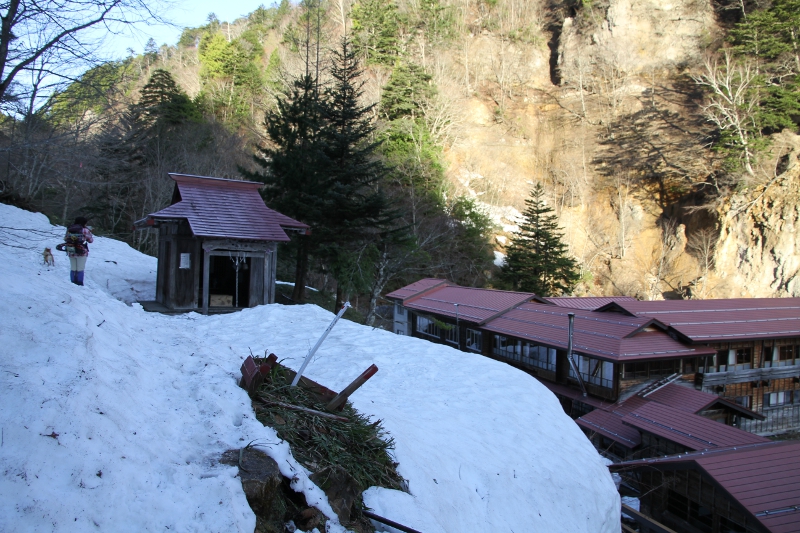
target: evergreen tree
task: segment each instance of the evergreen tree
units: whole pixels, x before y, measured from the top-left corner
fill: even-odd
[[[301,304],[305,299],[305,286],[310,253],[317,248],[324,239],[325,215],[329,209],[326,187],[330,184],[325,180],[325,172],[330,165],[322,145],[323,114],[318,96],[316,80],[308,74],[296,80],[290,93],[278,98],[276,109],[269,111],[266,116],[266,129],[271,142],[270,146],[259,148],[253,159],[264,171],[254,173],[239,169],[246,178],[264,182],[265,186],[261,191],[266,203],[271,207],[286,215],[309,224],[313,230],[311,235],[298,236],[295,282],[292,298]]]
[[[436,91],[432,83],[432,77],[419,65],[412,63],[399,65],[394,69],[383,91],[380,104],[382,113],[388,120],[392,121],[405,117],[413,118],[419,115],[418,111],[421,103],[427,101],[435,95]]]
[[[354,37],[354,47],[358,53],[366,57],[367,63],[391,66],[400,54],[400,17],[395,0],[361,0],[353,6],[351,16],[353,21]]]
[[[388,171],[375,155],[378,143],[373,140],[375,129],[371,116],[374,105],[363,106],[359,101],[363,94],[362,70],[348,39],[343,37],[339,50],[333,50],[331,70],[333,83],[324,93],[325,124],[322,133],[327,163],[325,190],[324,232],[329,234],[324,251],[337,283],[337,307],[342,304],[344,294],[358,285],[350,272],[363,271],[363,268],[355,268],[354,256],[363,256],[364,247],[373,243],[378,233],[397,215],[389,208],[387,200],[379,185]]]
[[[546,205],[543,199],[544,190],[541,184],[536,184],[526,202],[527,207],[523,215],[524,220],[519,229],[514,235],[507,251],[506,261],[502,269],[501,278],[512,286],[513,290],[532,292],[540,296],[550,296],[570,292],[579,279],[576,262],[567,255],[567,247],[562,241],[556,218],[551,208]]]
[[[198,121],[201,117],[199,111],[192,101],[178,86],[168,71],[161,69],[156,69],[142,90],[138,108],[141,120],[148,126],[152,126],[157,123],[161,125],[174,125],[189,121]]]

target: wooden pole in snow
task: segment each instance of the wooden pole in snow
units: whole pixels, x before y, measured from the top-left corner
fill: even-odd
[[[292,387],[296,386],[302,376],[302,374],[315,353],[332,329],[336,323],[342,316],[347,309],[351,307],[350,303],[346,302],[342,308],[322,335],[314,346],[309,352],[291,384]]]
[[[371,377],[378,371],[378,367],[373,364],[358,377],[332,400],[327,404],[326,409],[333,411],[342,408],[351,394],[359,388]]]

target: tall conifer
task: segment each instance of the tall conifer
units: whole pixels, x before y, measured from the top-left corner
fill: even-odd
[[[551,296],[571,292],[579,278],[575,260],[569,257],[566,245],[562,241],[562,237],[553,210],[544,203],[544,190],[541,184],[536,184],[526,202],[527,208],[523,214],[524,220],[515,233],[507,250],[506,260],[501,273],[501,278],[512,286],[514,290],[532,292],[540,296]]]
[[[320,230],[325,227],[325,204],[327,200],[325,170],[328,164],[322,145],[323,118],[316,88],[316,81],[310,74],[295,80],[292,91],[278,99],[277,108],[266,115],[266,129],[271,142],[270,146],[259,148],[253,159],[264,171],[253,173],[241,170],[245,177],[266,183],[261,193],[269,206],[286,215],[309,224],[313,230],[311,235],[301,236],[296,240],[298,245],[294,289],[292,299],[302,303],[305,297],[304,290],[310,252],[317,247],[323,236]]]
[[[326,122],[322,134],[324,138],[323,146],[329,166],[325,175],[327,197],[325,214],[326,230],[330,235],[324,250],[325,257],[337,281],[337,305],[341,305],[345,293],[358,284],[351,273],[363,269],[353,268],[355,259],[366,246],[374,242],[378,234],[396,215],[390,208],[380,185],[387,172],[385,165],[374,155],[378,144],[374,139],[375,126],[372,121],[372,105],[363,105],[359,102],[363,94],[362,70],[350,41],[345,37],[341,41],[339,49],[332,52],[331,74],[334,82],[325,92],[324,106]]]

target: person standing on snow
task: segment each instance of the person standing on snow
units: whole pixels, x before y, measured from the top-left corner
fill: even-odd
[[[88,243],[93,243],[93,236],[90,227],[87,227],[88,220],[84,217],[80,216],[75,218],[74,223],[68,227],[65,237],[66,248],[70,262],[70,281],[77,285],[84,285],[84,275],[85,265],[89,254]]]

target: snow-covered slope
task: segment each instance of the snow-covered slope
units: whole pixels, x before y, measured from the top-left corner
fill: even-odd
[[[155,261],[112,239],[96,238],[88,263],[85,288],[69,284],[67,259],[57,252],[55,268],[42,266],[41,249],[59,243],[64,229],[50,225],[45,217],[0,204],[0,317],[0,531],[253,531],[255,522],[233,468],[215,462],[221,452],[254,441],[277,460],[285,475],[296,476],[295,487],[332,519],[334,515],[324,497],[273,431],[254,419],[246,394],[237,387],[240,362],[250,353],[274,352],[294,369],[333,317],[316,306],[265,306],[220,316],[146,314],[133,300],[154,297]],[[619,497],[603,462],[551,394],[526,374],[480,356],[354,324],[340,320],[305,374],[337,391],[374,362],[381,370],[351,398],[359,411],[381,419],[395,441],[400,473],[409,480],[410,494],[372,487],[364,499],[379,514],[427,533],[509,531],[619,532]]]

